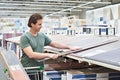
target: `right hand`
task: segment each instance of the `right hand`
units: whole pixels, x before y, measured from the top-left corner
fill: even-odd
[[[54,59],[58,58],[60,56],[57,54],[49,54],[49,58]]]

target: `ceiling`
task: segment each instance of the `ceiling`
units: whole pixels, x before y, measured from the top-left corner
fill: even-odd
[[[120,0],[0,0],[0,17],[27,17],[34,13],[40,13],[44,16],[48,16],[63,15],[67,15],[69,14],[70,16],[71,12],[75,13],[74,12],[84,11],[97,8],[112,4],[117,3],[120,1]],[[114,2],[115,1],[117,2]]]

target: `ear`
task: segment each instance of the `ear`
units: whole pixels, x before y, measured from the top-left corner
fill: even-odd
[[[31,26],[34,26],[33,22],[32,24],[31,22]]]

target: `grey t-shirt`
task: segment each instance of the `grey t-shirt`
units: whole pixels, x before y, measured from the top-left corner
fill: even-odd
[[[37,52],[42,53],[44,50],[44,46],[49,45],[51,43],[51,39],[48,38],[45,34],[41,33],[41,32],[36,35],[38,36],[33,36],[31,33],[27,32],[21,37],[20,41],[20,45],[21,49],[27,48],[25,47],[31,46],[34,52]],[[23,54],[21,58],[21,63],[22,63],[24,67],[29,67],[40,66],[44,66],[43,62],[38,62],[34,59],[30,59],[24,52],[23,50],[22,50]]]

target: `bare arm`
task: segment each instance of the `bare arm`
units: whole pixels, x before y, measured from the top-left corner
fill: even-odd
[[[75,50],[79,50],[83,49],[79,47],[71,46],[64,44],[58,42],[52,41],[50,44],[51,47],[59,48],[60,49],[64,49]]]
[[[28,57],[32,59],[36,59],[39,60],[37,59],[50,58],[55,59],[59,56],[56,54],[44,53],[33,52],[32,48],[30,46],[23,49],[23,50]]]
[[[70,46],[60,43],[53,41],[50,43],[51,48],[52,47],[53,47],[61,49],[70,49]]]

